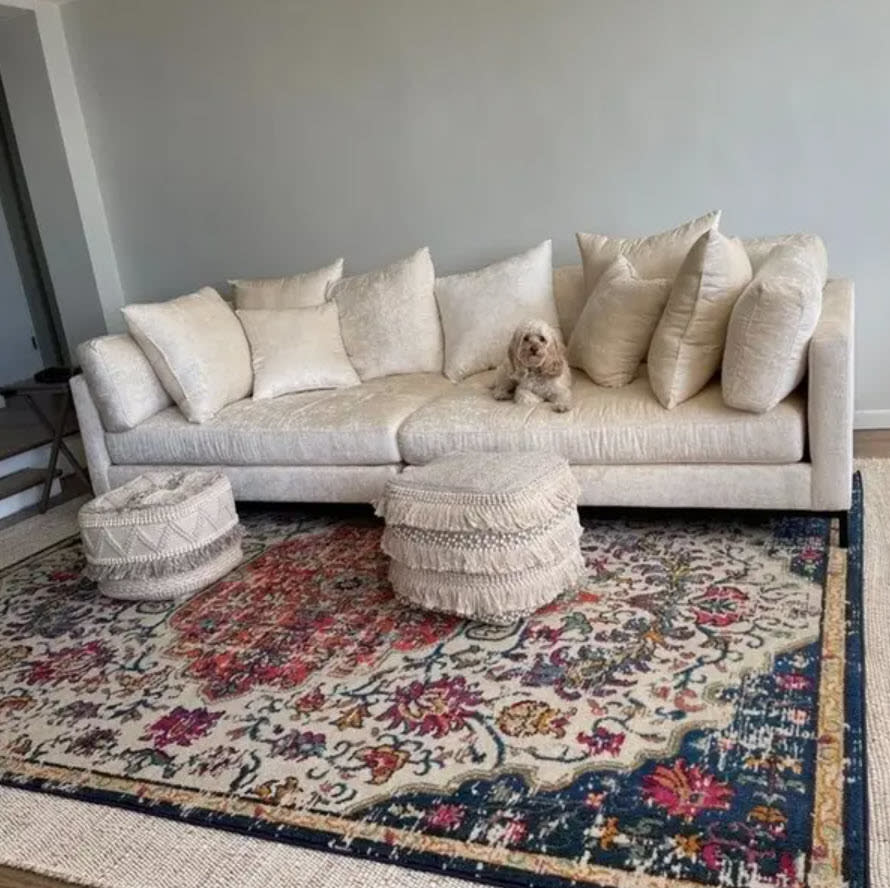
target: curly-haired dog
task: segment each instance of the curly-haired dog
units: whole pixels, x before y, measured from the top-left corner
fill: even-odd
[[[542,401],[551,402],[553,411],[562,412],[572,409],[571,376],[565,355],[565,350],[558,333],[545,321],[535,320],[522,323],[513,334],[506,359],[498,368],[492,387],[493,396],[499,400],[512,400],[521,404],[534,404]]]

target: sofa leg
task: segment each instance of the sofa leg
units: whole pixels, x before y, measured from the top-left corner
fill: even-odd
[[[846,549],[849,545],[849,511],[844,511],[834,512],[832,516],[838,518],[839,528],[839,547]]]

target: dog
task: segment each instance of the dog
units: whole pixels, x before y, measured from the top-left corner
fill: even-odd
[[[508,349],[507,357],[498,368],[491,389],[496,400],[513,400],[519,404],[530,405],[548,401],[556,413],[572,410],[571,376],[566,357],[565,349],[557,331],[543,320],[531,320],[520,325],[513,334]]]

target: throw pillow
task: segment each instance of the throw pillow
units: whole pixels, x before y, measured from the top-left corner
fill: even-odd
[[[620,255],[605,270],[590,295],[573,330],[568,347],[568,359],[572,365],[585,371],[596,384],[609,387],[624,386],[632,381],[647,351],[670,291],[670,283],[665,279],[641,280],[626,257]]]
[[[434,269],[428,248],[424,247],[408,257],[378,270],[342,279],[332,284],[327,297],[336,303],[339,311],[342,338],[350,361],[362,380],[397,374],[429,372],[441,373],[443,352],[441,328],[434,293]]]
[[[541,319],[559,331],[559,322],[553,292],[551,240],[547,240],[530,250],[476,271],[442,277],[436,280],[435,290],[445,338],[445,376],[456,382],[473,374],[495,367],[504,360],[512,334],[519,324],[530,319]]]
[[[649,380],[654,393],[663,406],[670,409],[698,393],[718,371],[723,353],[727,328],[735,302],[752,277],[751,264],[741,240],[729,238],[712,228],[697,240],[684,261],[671,288],[670,296],[651,343],[648,358]]]
[[[804,376],[809,342],[821,314],[822,294],[827,278],[828,261],[824,243],[814,236],[805,243],[791,242],[774,248],[749,285],[738,299],[729,323],[722,375],[723,400],[729,407],[759,413],[766,412],[774,407],[794,390]]]
[[[286,277],[263,279],[242,279],[230,280],[236,308],[240,310],[267,309],[291,309],[317,305],[325,301],[329,285],[342,278],[344,260],[340,258],[331,264],[311,272]]]
[[[77,350],[82,370],[106,431],[117,432],[133,428],[173,403],[145,355],[132,337],[126,334],[101,336],[82,343]]]
[[[818,235],[804,233],[752,238],[743,238],[743,243],[751,261],[753,272],[757,273],[772,251],[778,246],[797,244],[818,251],[818,243],[822,243]]]
[[[639,276],[645,279],[667,278],[672,281],[691,247],[699,237],[707,231],[718,226],[721,212],[714,211],[686,223],[676,228],[652,236],[637,238],[613,237],[600,234],[577,233],[576,237],[582,259],[586,289],[589,294],[608,265],[619,255],[627,256]]]
[[[286,393],[358,385],[360,381],[347,356],[341,337],[338,311],[335,304],[330,302],[305,308],[276,310],[244,310],[236,312],[249,340],[254,377],[253,400],[273,398]]]
[[[251,392],[252,378],[249,347],[242,327],[234,313],[214,289],[206,287],[197,292],[162,303],[136,304],[125,306],[122,311],[129,331],[148,359],[164,387],[190,422],[201,423],[213,417],[223,406],[246,397]]]

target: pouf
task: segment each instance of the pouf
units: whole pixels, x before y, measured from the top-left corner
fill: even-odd
[[[421,467],[409,467],[389,482],[376,512],[387,520],[381,546],[390,559],[389,579],[397,596],[409,604],[500,625],[514,623],[578,584],[584,567],[579,544],[581,529],[577,509],[578,488],[567,462],[556,454],[541,452],[503,453],[452,453]]]
[[[208,586],[237,566],[242,560],[241,532],[230,483],[223,473],[201,471],[148,472],[84,505],[78,517],[87,563],[85,575],[98,581],[99,590],[109,597],[127,599],[161,599],[181,597]]]

